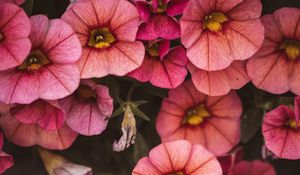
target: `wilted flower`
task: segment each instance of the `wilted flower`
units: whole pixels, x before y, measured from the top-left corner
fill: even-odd
[[[189,174],[198,175],[222,175],[222,171],[221,167],[216,158],[213,154],[206,150],[203,146],[199,145],[193,145],[187,141],[183,140],[179,140],[177,141],[163,143],[157,146],[150,151],[149,156],[144,158],[140,159],[136,166],[133,170],[132,175],[164,175],[168,174],[173,175],[191,175]]]
[[[189,59],[197,68],[209,71],[212,71],[224,69],[230,65],[235,60],[245,60],[251,57],[259,49],[262,44],[264,36],[264,28],[259,17],[261,16],[262,6],[260,0],[194,0],[190,0],[187,7],[184,11],[183,16],[180,20],[181,30],[181,40],[183,44],[187,49],[187,55]]]
[[[82,80],[78,88],[75,93],[59,101],[61,105],[66,112],[67,118],[67,124],[75,131],[81,134],[89,136],[93,135],[97,135],[103,132],[107,126],[108,120],[112,113],[113,107],[113,101],[109,94],[109,90],[106,86],[98,85],[91,80]]]
[[[92,175],[93,173],[91,168],[86,166],[75,164],[67,160],[61,156],[54,154],[44,149],[40,148],[38,150],[41,157],[44,163],[44,165],[49,175]]]
[[[247,74],[246,67],[246,62],[244,61],[234,61],[230,66],[225,69],[216,71],[207,71],[199,69],[191,63],[188,64],[188,69],[191,73],[193,83],[197,89],[198,90],[203,93],[212,96],[216,96],[225,95],[229,93],[231,89],[239,89],[249,82],[249,78]]]
[[[79,84],[79,70],[74,62],[78,60],[81,53],[81,47],[79,41],[71,27],[66,23],[59,19],[50,20],[44,15],[31,16],[31,21],[32,27],[30,35],[30,39],[32,43],[31,53],[27,57],[19,66],[0,73],[0,97],[0,101],[7,103],[16,103],[27,104],[39,99],[54,100],[65,97],[75,91]]]
[[[103,77],[109,74],[112,74],[122,76],[139,67],[142,63],[145,51],[143,44],[135,39],[139,23],[138,13],[134,6],[129,2],[125,0],[87,0],[83,1],[78,1],[72,4],[66,11],[62,17],[62,19],[69,23],[74,29],[82,44],[83,52],[81,57],[77,64],[79,66],[81,78]]]
[[[28,38],[30,31],[30,22],[28,17],[24,11],[19,7],[11,3],[4,3],[0,0],[0,58],[0,71],[6,70],[17,66],[23,62],[28,54],[31,48],[31,44]]]
[[[199,92],[192,83],[191,81],[187,81],[177,88],[169,91],[169,96],[163,100],[161,108],[156,121],[156,129],[163,142],[181,139],[185,139],[194,144],[202,144],[210,151],[216,155],[221,155],[232,149],[240,140],[240,117],[242,112],[242,108],[240,100],[236,93],[232,90],[228,95],[215,97],[207,96]]]
[[[128,74],[129,76],[137,79],[143,82],[147,82],[148,81],[152,84],[158,87],[165,88],[174,88],[180,85],[184,81],[187,74],[186,66],[187,60],[185,49],[183,47],[179,46],[170,49],[170,41],[166,40],[159,40],[154,42],[148,42],[146,45],[146,54],[143,63],[139,68]]]
[[[294,8],[281,8],[273,13],[262,17],[262,20],[266,30],[265,34],[266,36],[262,47],[249,61],[247,65],[248,74],[255,86],[266,91],[277,94],[281,94],[290,90],[294,93],[300,95],[300,47],[300,25],[299,21],[300,15],[300,9]]]
[[[251,162],[247,161],[242,161],[238,163],[229,171],[228,175],[276,175],[275,169],[272,166],[272,165],[267,162],[265,162],[258,160],[256,160]]]
[[[0,174],[4,173],[4,171],[5,171],[9,168],[14,164],[14,161],[12,156],[7,154],[2,151],[3,145],[3,136],[1,132],[0,133]]]

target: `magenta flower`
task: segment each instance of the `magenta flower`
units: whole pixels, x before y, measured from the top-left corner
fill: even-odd
[[[20,5],[24,3],[26,1],[24,0],[0,0],[0,4],[3,3],[13,3],[17,5]]]
[[[207,71],[200,69],[199,69],[191,63],[188,64],[188,68],[191,74],[193,83],[198,90],[203,93],[212,96],[216,96],[225,95],[229,93],[231,89],[239,89],[249,82],[249,78],[247,74],[246,67],[246,62],[244,61],[234,61],[230,66],[222,70],[214,71]]]
[[[221,167],[216,158],[213,154],[206,150],[203,146],[199,145],[194,145],[184,140],[180,140],[161,144],[152,149],[149,154],[149,157],[145,157],[139,160],[136,166],[133,170],[132,175],[164,175],[168,174],[181,175],[222,175],[222,171]]]
[[[198,68],[209,71],[212,71],[224,69],[230,65],[235,60],[244,60],[249,58],[259,49],[262,44],[264,36],[264,28],[259,18],[262,10],[262,3],[258,0],[233,0],[229,1],[221,0],[210,1],[206,0],[190,0],[188,5],[183,14],[183,16],[180,20],[181,30],[181,40],[183,44],[187,49],[187,55],[190,61]]]
[[[27,104],[33,102],[39,98],[47,100],[54,100],[65,97],[75,91],[79,84],[79,70],[74,62],[79,59],[81,52],[81,47],[79,41],[71,27],[60,19],[49,20],[46,16],[39,15],[31,17],[32,29],[30,35],[30,39],[32,43],[32,47],[31,52],[24,61],[24,62],[17,67],[6,71],[0,72],[0,91],[2,92],[0,95],[0,101],[7,103],[16,103]]]
[[[233,91],[225,96],[212,97],[204,95],[197,90],[190,80],[177,88],[169,91],[169,96],[163,100],[161,108],[156,121],[156,129],[161,138],[162,142],[163,142],[181,139],[185,139],[194,144],[200,144],[205,146],[211,152],[218,156],[227,152],[233,148],[240,140],[240,117],[242,112],[242,108],[240,100],[236,93]]]
[[[139,28],[137,35],[137,39],[146,40],[154,40],[158,38],[161,38],[169,40],[179,38],[180,36],[180,26],[178,22],[174,16],[182,14],[182,13],[188,2],[188,0],[153,0],[149,2],[142,0],[136,0],[136,6],[139,12],[141,18],[143,22]]]
[[[62,17],[62,19],[69,23],[75,31],[81,42],[83,50],[83,54],[77,64],[79,66],[81,78],[102,77],[111,74],[122,76],[137,68],[142,64],[145,52],[144,46],[141,42],[135,41],[137,31],[139,23],[139,18],[138,13],[134,6],[129,2],[125,0],[87,0],[85,1],[77,1],[69,7]]]
[[[238,163],[232,168],[228,174],[229,175],[276,175],[275,169],[274,169],[272,165],[267,162],[265,162],[258,160],[256,160],[251,162],[247,161],[242,161]]]
[[[73,95],[67,97],[61,100],[60,99],[60,103],[66,112],[67,116],[67,124],[75,131],[81,134],[89,136],[93,135],[97,135],[103,132],[107,126],[108,120],[112,113],[113,109],[113,101],[109,94],[109,89],[105,86],[101,85],[97,85],[97,84],[90,80],[83,80],[78,88]]]
[[[281,94],[290,90],[294,93],[300,95],[300,29],[300,24],[298,19],[300,18],[300,10],[296,8],[283,8],[276,11],[272,14],[266,15],[262,17],[262,20],[266,30],[265,34],[266,36],[262,48],[249,61],[247,65],[248,74],[255,86],[266,91],[277,94]]]
[[[14,164],[14,161],[12,156],[7,154],[2,151],[3,145],[3,136],[1,132],[0,133],[0,174],[4,173],[4,172]]]
[[[155,42],[149,42],[146,47],[147,52],[146,53],[142,66],[127,75],[140,81],[145,82],[149,81],[152,84],[158,87],[165,88],[174,88],[180,85],[184,81],[187,74],[186,66],[187,60],[185,49],[183,47],[179,46],[170,49],[170,41],[166,40],[159,40]]]
[[[265,139],[265,144],[268,149],[273,152],[276,156],[280,158],[291,159],[300,159],[300,133],[299,110],[299,103],[300,97],[296,97],[295,102],[294,111],[286,106],[282,105],[271,111],[267,113],[264,119],[262,130],[263,135]]]
[[[6,70],[17,66],[23,62],[28,54],[30,50],[31,46],[30,40],[28,38],[30,31],[30,23],[29,19],[23,10],[19,7],[13,4],[9,3],[3,3],[0,0],[0,59],[0,71]]]

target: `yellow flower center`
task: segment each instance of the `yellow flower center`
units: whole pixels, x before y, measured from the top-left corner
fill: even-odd
[[[296,40],[287,40],[282,43],[284,44],[281,44],[280,49],[284,50],[284,51],[288,57],[288,58],[292,60],[296,60],[300,55],[300,42]]]
[[[154,57],[158,57],[159,56],[159,52],[158,47],[159,47],[157,43],[152,44],[150,47],[146,47],[147,52],[150,56]]]
[[[298,121],[298,123],[294,120],[290,120],[285,124],[287,125],[291,128],[294,129],[298,129],[296,128],[300,127],[300,121]]]
[[[81,84],[77,90],[78,91],[76,91],[78,95],[81,99],[88,100],[96,99],[97,97],[97,93],[92,89],[88,86],[86,85]]]
[[[184,175],[184,173],[182,172],[178,172],[170,174],[171,175]]]
[[[206,105],[202,104],[197,107],[188,111],[186,116],[183,122],[183,124],[187,124],[193,126],[197,126],[201,124],[202,122],[203,124],[204,119],[210,116],[210,114],[205,107],[205,106]]]
[[[99,29],[95,29],[91,31],[90,38],[88,44],[88,46],[100,49],[101,48],[105,48],[111,46],[109,45],[115,41],[114,35],[113,37],[112,33],[111,33],[108,28],[101,28]]]
[[[29,55],[18,68],[18,69],[23,70],[31,71],[35,71],[39,70],[42,66],[49,64],[50,62],[47,58],[41,51],[37,50],[32,52]]]
[[[221,30],[222,30],[222,24],[227,21],[228,21],[228,19],[223,13],[219,12],[214,12],[212,13],[211,13],[205,17],[203,26],[205,30],[206,29],[207,29],[213,32],[217,32]]]
[[[167,4],[165,4],[161,1],[163,0],[158,0],[158,4],[157,13],[161,13],[165,12],[167,8]]]

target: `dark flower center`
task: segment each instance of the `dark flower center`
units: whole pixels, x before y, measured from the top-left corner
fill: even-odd
[[[157,13],[161,13],[165,12],[167,8],[167,4],[165,4],[161,1],[163,0],[158,0],[158,4]]]
[[[0,42],[4,37],[4,36],[0,31]]]
[[[280,49],[284,51],[290,60],[295,60],[300,57],[300,41],[296,40],[286,40],[280,45]]]
[[[50,62],[47,58],[41,51],[37,50],[33,51],[29,54],[29,55],[18,68],[18,69],[23,70],[32,71],[36,71],[40,69],[41,67],[46,65],[50,63]]]
[[[110,46],[110,44],[114,42],[115,40],[114,36],[112,34],[109,30],[108,28],[99,28],[101,29],[96,29],[92,30],[90,34],[90,38],[88,44],[88,46],[96,48],[106,48]]]
[[[228,19],[225,15],[224,13],[218,12],[213,12],[211,13],[206,16],[205,17],[203,25],[204,30],[205,29],[207,29],[213,32],[217,32],[221,30],[222,30],[222,25],[223,23],[228,21]]]
[[[90,87],[86,85],[80,84],[80,85],[76,91],[77,94],[80,99],[87,100],[93,100],[97,99],[97,93]]]
[[[148,47],[146,47],[146,50],[149,55],[153,57],[158,57],[159,55],[159,44],[157,43],[155,43],[153,44]]]
[[[169,174],[170,175],[184,175],[184,173],[182,172],[178,172]]]
[[[193,126],[198,126],[202,124],[204,122],[205,118],[210,117],[210,114],[206,108],[204,104],[202,104],[198,106],[187,111],[186,115],[182,122],[183,124],[187,124]]]

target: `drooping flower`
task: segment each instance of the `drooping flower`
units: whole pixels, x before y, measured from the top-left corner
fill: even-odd
[[[24,0],[0,0],[0,4],[3,3],[13,3],[17,5],[20,5],[24,3],[26,1]]]
[[[81,134],[89,136],[93,135],[97,135],[103,132],[107,126],[108,120],[112,113],[113,107],[113,101],[109,94],[109,90],[106,86],[98,85],[91,80],[82,80],[78,88],[75,93],[59,101],[62,107],[66,112],[67,117],[66,121],[69,126],[75,131]]]
[[[158,87],[165,88],[175,88],[181,84],[185,79],[187,72],[186,68],[187,60],[185,49],[183,47],[179,46],[170,49],[170,41],[166,40],[159,40],[155,42],[150,42],[146,44],[146,52],[145,57],[143,63],[139,68],[128,74],[129,76],[137,79],[140,81],[145,82],[149,81],[152,84]]]
[[[169,40],[179,38],[180,36],[180,26],[177,20],[174,16],[182,14],[182,13],[188,2],[188,0],[151,0],[149,3],[145,0],[136,0],[136,6],[139,12],[141,18],[143,22],[140,26],[137,35],[137,39],[144,40],[154,40],[158,38],[161,38]]]
[[[2,3],[0,0],[0,63],[1,61],[0,67],[0,71],[6,70],[17,66],[23,62],[28,54],[31,48],[31,44],[28,38],[30,31],[30,22],[28,17],[24,11],[19,7],[11,3]]]
[[[228,1],[224,0],[190,0],[188,5],[183,14],[183,16],[180,20],[181,30],[181,40],[183,44],[187,49],[187,55],[190,61],[198,68],[209,71],[212,71],[224,69],[230,65],[235,60],[245,60],[251,57],[259,49],[262,44],[264,36],[264,28],[259,18],[262,10],[262,3],[258,0],[232,0]]]
[[[275,109],[267,113],[265,116],[262,129],[262,132],[265,139],[265,144],[268,149],[273,152],[276,156],[280,158],[291,159],[300,159],[300,122],[296,116],[300,114],[296,111],[299,111],[299,106],[297,106],[299,98],[298,96],[295,101],[294,111],[285,105],[281,105]]]
[[[11,167],[14,163],[13,157],[10,155],[9,155],[2,151],[3,145],[3,136],[1,132],[0,133],[0,174],[4,173],[7,169]]]
[[[51,153],[51,152],[41,148],[39,148],[38,151],[40,155],[46,169],[49,175],[92,175],[93,173],[91,168],[89,167],[77,164],[75,164],[69,161],[62,157],[62,156]]]
[[[227,152],[233,148],[240,140],[240,117],[242,112],[242,108],[240,100],[236,93],[233,91],[225,96],[219,96],[215,97],[207,96],[199,92],[192,83],[191,81],[187,81],[177,88],[169,91],[169,96],[163,100],[161,108],[156,121],[156,129],[163,142],[181,139],[185,139],[194,144],[202,144],[211,152],[218,156]]]
[[[214,71],[207,71],[200,69],[199,69],[191,63],[189,63],[187,67],[191,74],[193,83],[198,90],[203,93],[212,96],[216,96],[225,95],[229,93],[231,89],[239,89],[249,82],[249,78],[247,74],[246,67],[246,62],[244,61],[234,61],[230,66],[222,70]]]
[[[300,9],[294,8],[281,8],[273,13],[262,17],[262,20],[266,30],[265,34],[266,36],[262,47],[249,61],[247,65],[247,70],[250,78],[255,86],[266,91],[277,94],[281,94],[290,90],[294,93],[300,95],[300,85],[299,87],[300,79],[300,25],[299,21],[300,15]]]
[[[206,175],[222,175],[222,171],[221,167],[216,158],[216,157],[202,146],[197,144],[193,145],[187,141],[183,140],[176,141],[164,143],[157,146],[150,151],[149,157],[145,157],[139,160],[136,166],[133,170],[132,175],[164,175],[168,174],[173,175],[199,175],[197,174]]]
[[[39,98],[47,100],[54,100],[65,97],[75,91],[79,84],[79,72],[75,63],[79,58],[81,54],[81,48],[79,40],[70,26],[66,23],[59,19],[50,20],[44,15],[31,16],[31,23],[32,27],[30,35],[30,39],[32,44],[31,52],[23,62],[19,66],[0,73],[0,97],[0,101],[7,103],[14,103],[27,104],[33,102]]]
[[[256,160],[251,162],[247,161],[242,161],[238,163],[232,168],[228,174],[229,175],[276,175],[275,169],[274,169],[272,165],[267,162],[265,162],[258,160]]]
[[[135,40],[139,22],[139,18],[138,13],[134,6],[129,2],[125,0],[87,0],[85,1],[78,1],[72,4],[66,11],[62,17],[62,19],[69,23],[75,31],[81,42],[83,50],[83,54],[77,64],[79,66],[81,78],[103,77],[110,74],[122,76],[137,68],[142,64],[145,52],[144,45],[140,42]]]

